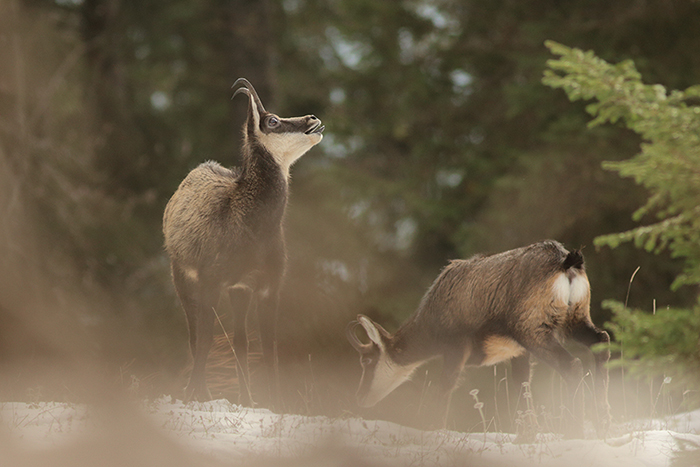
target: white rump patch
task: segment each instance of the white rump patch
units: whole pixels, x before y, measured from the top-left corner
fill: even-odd
[[[560,301],[566,304],[570,303],[569,302],[570,294],[570,283],[565,273],[561,273],[554,282],[553,287],[553,293],[556,301]]]
[[[553,293],[556,301],[561,301],[568,305],[580,302],[588,296],[589,292],[589,284],[584,274],[577,274],[570,282],[566,274],[561,273],[553,283]]]
[[[577,275],[572,279],[570,287],[570,292],[569,303],[574,304],[582,301],[586,299],[589,293],[589,283],[585,276],[581,275]]]

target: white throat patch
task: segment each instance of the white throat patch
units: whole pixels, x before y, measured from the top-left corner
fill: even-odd
[[[310,149],[321,141],[323,136],[319,133],[306,134],[302,133],[271,133],[267,134],[263,133],[256,128],[257,138],[270,153],[280,167],[286,179],[289,177],[289,170],[290,166]]]

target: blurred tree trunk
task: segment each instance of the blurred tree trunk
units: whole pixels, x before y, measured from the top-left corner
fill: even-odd
[[[129,62],[134,57],[128,57],[125,41],[127,40],[129,19],[124,17],[121,0],[86,0],[82,7],[82,36],[87,48],[86,59],[87,78],[86,83],[86,93],[93,112],[93,125],[92,132],[95,136],[95,154],[97,167],[105,172],[106,182],[105,188],[111,192],[126,194],[144,189],[138,182],[140,178],[133,175],[146,150],[143,139],[144,129],[138,128],[136,124],[132,89],[133,81],[129,75]]]
[[[274,28],[276,7],[270,0],[235,0],[226,2],[230,35],[229,49],[226,54],[229,58],[229,71],[232,81],[240,77],[244,77],[252,83],[262,100],[267,110],[274,112],[276,101],[276,85],[275,66],[277,51],[276,41],[279,37]]]

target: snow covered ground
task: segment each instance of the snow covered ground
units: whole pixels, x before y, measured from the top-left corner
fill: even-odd
[[[513,435],[502,433],[462,433],[450,431],[422,431],[387,422],[354,418],[336,419],[275,414],[267,410],[243,408],[223,400],[185,405],[166,397],[142,405],[138,411],[127,404],[105,409],[64,403],[0,403],[0,466],[45,466],[129,465],[169,466],[282,465],[288,467],[300,465],[365,466],[458,465],[625,466],[669,466],[674,453],[685,442],[700,443],[700,410],[663,420],[643,420],[625,427],[623,436],[604,440],[563,440],[555,434],[540,434],[535,444],[513,444]]]

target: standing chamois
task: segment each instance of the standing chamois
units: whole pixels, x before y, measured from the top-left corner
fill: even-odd
[[[489,256],[478,255],[467,260],[453,260],[446,266],[424,296],[415,313],[392,335],[363,314],[349,324],[346,334],[349,341],[360,354],[363,373],[357,393],[358,406],[371,407],[409,378],[421,364],[435,357],[443,357],[443,367],[440,385],[445,402],[442,423],[445,424],[452,392],[465,365],[491,365],[513,359],[513,368],[520,378],[530,380],[529,354],[547,363],[561,374],[567,386],[565,432],[572,437],[583,436],[583,371],[581,362],[563,347],[562,342],[569,338],[588,346],[598,343],[609,343],[608,333],[595,327],[590,318],[590,287],[584,267],[584,258],[580,251],[569,252],[557,241],[546,241]],[[610,419],[607,394],[609,349],[595,354],[595,394],[599,429],[605,429]],[[358,338],[355,329],[359,322],[371,342],[364,344]]]
[[[206,360],[212,343],[217,304],[222,290],[227,290],[233,317],[233,344],[237,362],[240,404],[253,405],[249,382],[246,318],[249,310],[257,306],[260,337],[268,387],[270,392],[276,363],[276,333],[279,293],[286,266],[286,250],[282,224],[288,199],[289,168],[297,159],[322,140],[323,124],[313,115],[291,118],[282,118],[266,111],[254,88],[247,80],[239,78],[232,87],[239,87],[232,96],[242,93],[249,96],[247,118],[243,131],[242,167],[229,169],[211,161],[203,163],[189,173],[167,204],[163,220],[165,247],[170,258],[174,284],[187,318],[190,348],[194,361],[191,376],[185,391],[185,400],[207,400],[211,398],[205,379]]]

